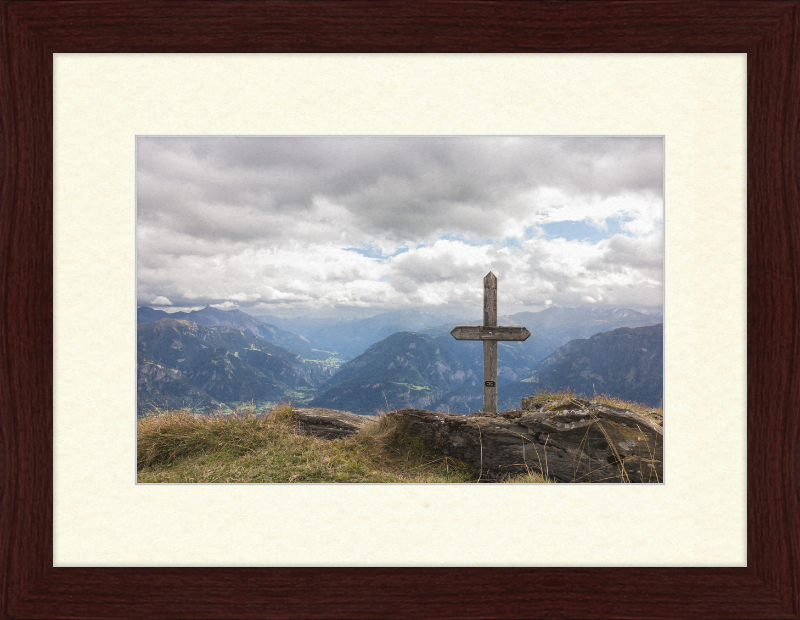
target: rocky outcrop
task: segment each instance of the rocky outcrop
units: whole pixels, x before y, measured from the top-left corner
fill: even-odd
[[[588,406],[593,404],[592,402],[580,399],[569,399],[565,401],[550,401],[546,403],[538,403],[539,397],[533,396],[521,398],[522,410],[541,410],[545,404],[549,406],[562,406],[566,403],[573,402],[581,406]],[[643,415],[646,418],[657,426],[661,426],[663,432],[663,414],[655,409],[647,409]],[[605,405],[608,410],[614,410],[629,411],[627,410],[618,408],[613,406]]]
[[[663,482],[663,429],[652,420],[632,411],[605,404],[576,399],[537,402],[534,397],[523,401],[523,409],[506,411],[500,414],[474,413],[467,416],[419,409],[402,409],[390,413],[405,422],[436,451],[472,464],[486,478],[498,479],[504,476],[536,471],[560,482]],[[299,408],[292,413],[300,430],[325,439],[337,439],[357,434],[376,418],[336,410],[316,408]]]
[[[477,413],[466,416],[415,409],[404,409],[393,412],[438,451],[472,464],[488,477],[499,478],[505,475],[536,471],[562,482],[663,482],[663,429],[652,421],[634,412],[599,403],[571,399],[541,403],[525,402],[529,409],[507,411],[502,414]]]
[[[360,431],[364,426],[374,419],[373,417],[357,415],[349,412],[320,408],[299,408],[293,410],[293,416],[301,431],[326,439],[337,439],[353,435]]]

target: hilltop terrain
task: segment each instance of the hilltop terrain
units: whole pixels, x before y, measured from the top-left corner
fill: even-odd
[[[269,410],[244,408],[229,415],[200,415],[185,409],[139,419],[137,427],[137,465],[139,482],[448,482],[474,482],[663,483],[663,413],[638,404],[600,398],[596,401],[578,400],[568,393],[544,393],[523,399],[518,408],[498,414],[477,413],[466,416],[409,408],[383,413],[377,416],[361,416],[345,411],[320,408],[296,408],[284,405]]]

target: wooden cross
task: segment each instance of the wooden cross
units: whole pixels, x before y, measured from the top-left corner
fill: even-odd
[[[483,340],[483,412],[497,413],[497,341],[524,341],[530,336],[530,332],[524,327],[517,327],[497,326],[497,277],[490,271],[484,279],[483,326],[456,326],[450,334],[457,340]]]

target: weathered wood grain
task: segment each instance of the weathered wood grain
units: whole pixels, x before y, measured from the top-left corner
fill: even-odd
[[[526,340],[531,334],[525,327],[519,327],[503,326],[486,328],[481,326],[457,326],[451,331],[451,335],[457,340],[522,341]]]
[[[451,335],[458,340],[483,340],[483,412],[497,413],[497,341],[502,340],[524,341],[530,336],[530,332],[524,327],[515,327],[497,326],[497,277],[490,271],[484,278],[483,326],[458,326],[451,331]]]
[[[489,327],[497,326],[497,277],[490,271],[484,278],[484,293],[483,316],[483,327]]]
[[[484,340],[483,345],[483,411],[497,413],[497,342],[492,340]],[[497,277],[490,271],[484,279],[483,328],[492,328],[497,326]]]
[[[493,413],[497,413],[497,341],[483,341],[483,411]]]

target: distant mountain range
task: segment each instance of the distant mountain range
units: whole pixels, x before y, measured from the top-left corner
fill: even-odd
[[[574,339],[587,338],[599,332],[609,331],[622,327],[636,327],[653,325],[663,321],[662,314],[645,314],[630,309],[618,308],[564,308],[553,307],[537,312],[525,312],[499,317],[498,325],[526,327],[532,334],[526,341],[506,343],[509,347],[517,350],[518,359],[524,359],[531,370],[541,361],[565,344]],[[422,330],[423,334],[435,336],[448,334],[457,323],[450,323]],[[480,325],[483,321],[476,320],[460,324],[469,325]]]
[[[260,315],[260,319],[294,332],[303,334],[320,348],[338,352],[341,357],[349,360],[363,353],[370,346],[397,332],[415,332],[453,320],[447,315],[415,311],[394,311],[381,313],[371,318],[349,321],[300,317],[289,319],[268,315]]]
[[[318,386],[331,376],[333,370],[322,362],[308,361],[296,354],[238,329],[225,326],[206,327],[193,322],[171,318],[163,318],[157,321],[137,325],[137,392],[139,413],[158,407],[203,407],[247,402],[264,403],[293,399],[301,402],[314,395]]]
[[[194,403],[199,406],[250,401],[273,401],[286,399],[318,406],[373,414],[376,408],[412,406],[463,413],[480,410],[482,404],[482,342],[456,341],[449,333],[456,324],[475,325],[481,322],[436,323],[447,316],[411,311],[393,312],[355,321],[304,318],[254,317],[238,310],[224,311],[209,307],[197,311],[168,313],[143,306],[137,309],[140,342],[139,357],[139,402],[158,402],[172,406]],[[650,315],[627,309],[550,308],[536,313],[521,313],[499,318],[499,325],[526,326],[532,334],[525,342],[498,342],[498,404],[500,409],[518,408],[520,399],[546,384],[551,390],[567,385],[582,393],[593,381],[598,392],[658,405],[663,365],[660,352],[647,364],[636,355],[623,356],[624,338],[598,338],[628,327],[630,342],[639,341],[638,330],[662,320],[661,315]],[[591,351],[576,343],[593,341]],[[304,330],[302,334],[291,332],[290,327]],[[654,352],[653,344],[639,347]],[[277,359],[287,365],[279,369]],[[571,355],[583,356],[576,362]],[[410,324],[417,327],[397,329]]]
[[[362,355],[347,363],[321,387],[324,391],[311,402],[311,406],[342,409],[359,413],[371,413],[380,408],[416,407],[455,413],[468,413],[482,409],[482,364],[454,354],[449,336],[430,337],[414,333],[398,333],[372,346]],[[498,372],[498,410],[518,409],[522,398],[546,388],[552,391],[569,388],[581,395],[590,396],[595,392],[654,406],[660,406],[663,393],[663,324],[636,328],[623,328],[596,334],[589,338],[572,340],[541,362],[532,373],[512,381],[501,382]],[[504,351],[498,346],[498,360]]]
[[[637,328],[622,328],[597,334],[587,339],[577,339],[569,342],[540,363],[531,376],[498,387],[498,410],[519,408],[521,399],[541,391],[558,391],[569,388],[578,395],[588,397],[605,394],[621,399],[657,407],[663,406],[663,324]],[[432,410],[466,413],[480,410],[482,406],[482,386],[465,386],[444,395],[432,403]]]
[[[164,318],[174,318],[192,321],[208,327],[224,325],[245,331],[274,344],[287,348],[307,359],[333,359],[350,360],[363,353],[370,346],[397,332],[416,332],[431,337],[448,336],[455,325],[480,325],[482,320],[460,320],[455,322],[447,315],[409,310],[382,313],[366,319],[344,321],[336,319],[303,317],[285,318],[269,315],[251,316],[239,310],[225,311],[209,307],[197,311],[169,313],[143,306],[137,309],[138,322],[148,322]],[[664,320],[660,314],[647,314],[624,308],[548,308],[539,312],[525,312],[499,317],[499,325],[524,326],[532,333],[526,341],[505,343],[507,354],[512,356],[506,365],[507,377],[503,377],[503,370],[499,368],[500,380],[513,381],[517,375],[532,371],[536,364],[571,340],[622,327],[637,327],[656,324]],[[458,348],[468,347],[467,355],[480,356],[480,343],[457,342]]]
[[[439,341],[416,333],[398,332],[371,346],[361,355],[343,365],[337,373],[322,386],[324,393],[312,400],[310,406],[351,411],[357,413],[373,413],[378,409],[395,409],[408,406],[427,408],[435,399],[457,387],[466,383],[474,385],[481,381],[481,376],[464,363]]]
[[[171,313],[142,306],[137,309],[137,323],[144,323],[156,321],[160,319],[167,318],[186,320],[208,327],[226,326],[247,332],[265,341],[288,349],[310,360],[323,360],[336,357],[336,352],[317,349],[307,337],[281,329],[237,309],[225,311],[208,306],[202,309],[189,312],[177,312]]]
[[[653,406],[661,406],[663,397],[663,324],[634,328],[620,328],[609,332],[599,333],[587,339],[573,340],[541,362],[530,381],[538,387],[557,389],[569,386],[574,391],[584,395],[607,394],[620,398]]]

